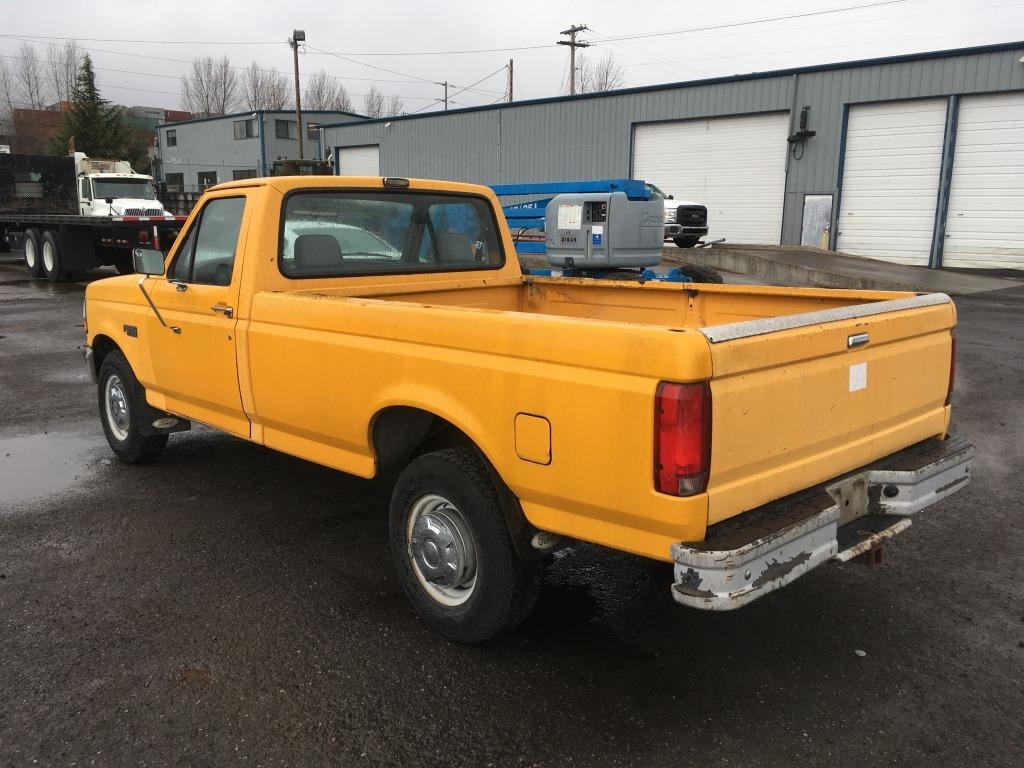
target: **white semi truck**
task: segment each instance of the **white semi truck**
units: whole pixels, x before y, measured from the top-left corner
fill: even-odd
[[[173,242],[185,219],[168,213],[157,198],[152,177],[134,172],[127,161],[92,159],[81,153],[67,157],[2,153],[0,157],[0,252],[22,247],[25,265],[31,276],[57,282],[67,280],[72,272],[113,264],[121,274],[132,270],[131,252],[136,247],[167,249]]]

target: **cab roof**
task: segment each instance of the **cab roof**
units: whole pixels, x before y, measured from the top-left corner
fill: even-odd
[[[211,190],[223,190],[264,186],[272,187],[283,194],[296,189],[324,188],[343,189],[368,189],[372,190],[391,189],[405,189],[438,192],[450,192],[493,197],[493,191],[487,186],[452,181],[395,177],[367,176],[323,176],[297,175],[253,178],[221,183],[209,188]],[[404,184],[385,184],[385,179],[408,183]]]

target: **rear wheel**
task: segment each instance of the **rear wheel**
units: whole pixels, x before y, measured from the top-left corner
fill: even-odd
[[[673,238],[673,242],[680,248],[693,248],[700,240],[700,236],[678,236]]]
[[[701,265],[686,264],[678,267],[681,273],[696,283],[713,283],[722,284],[724,281],[723,276],[716,269]]]
[[[41,247],[40,234],[36,229],[29,229],[25,231],[23,238],[24,257],[26,268],[31,277],[36,278],[43,277],[42,262],[40,251]]]
[[[68,278],[68,272],[63,266],[61,256],[59,239],[53,231],[49,230],[43,233],[41,241],[41,259],[43,272],[48,280],[52,282],[65,282]]]
[[[127,463],[143,463],[155,460],[164,450],[168,438],[167,434],[143,435],[140,430],[141,421],[145,410],[145,394],[121,351],[112,351],[103,359],[98,376],[98,400],[101,422],[109,445],[117,457]]]
[[[483,642],[516,626],[531,611],[542,583],[542,560],[531,552],[524,558],[516,551],[494,483],[480,454],[469,448],[453,448],[426,454],[413,460],[400,475],[393,494],[390,512],[390,537],[393,558],[402,586],[421,618],[435,630],[460,643]]]

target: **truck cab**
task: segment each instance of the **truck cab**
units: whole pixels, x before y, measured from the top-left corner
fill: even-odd
[[[166,212],[161,202],[157,199],[152,177],[134,172],[127,161],[98,160],[89,158],[82,153],[75,153],[80,214],[84,216],[165,216]]]
[[[707,215],[706,206],[691,201],[675,199],[674,195],[665,192],[655,185],[648,181],[647,186],[651,194],[652,199],[662,199],[665,212],[666,240],[672,240],[679,248],[694,247],[708,232]]]

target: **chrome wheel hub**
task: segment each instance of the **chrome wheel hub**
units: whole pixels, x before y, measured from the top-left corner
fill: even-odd
[[[407,534],[408,552],[414,572],[426,592],[437,602],[452,607],[465,603],[473,593],[477,576],[477,556],[471,530],[461,512],[447,500],[437,495],[426,495],[414,503],[409,519]]]
[[[30,269],[35,269],[37,257],[34,241],[27,237],[24,242],[24,253],[26,264]]]
[[[104,400],[106,420],[113,435],[119,442],[127,439],[129,433],[130,419],[129,410],[124,385],[118,375],[114,374],[107,378],[104,388]]]
[[[55,263],[53,248],[50,242],[44,242],[42,249],[44,268],[49,272],[53,272]]]

